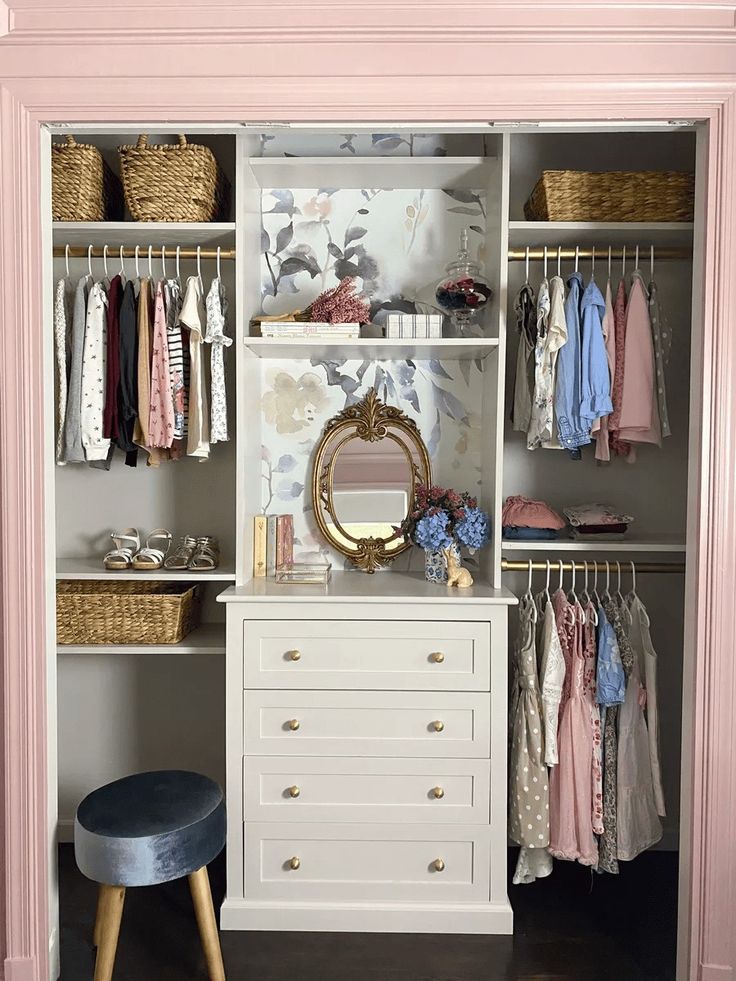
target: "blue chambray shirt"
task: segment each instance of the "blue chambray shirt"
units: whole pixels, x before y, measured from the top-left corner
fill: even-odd
[[[557,419],[560,443],[575,459],[580,457],[579,447],[591,443],[590,427],[581,418],[582,371],[580,310],[583,279],[581,273],[576,271],[567,279],[568,293],[565,303],[565,314],[568,336],[567,341],[559,351],[557,362],[557,375],[555,395],[555,412]]]
[[[582,425],[590,430],[595,420],[611,413],[613,409],[611,398],[611,379],[602,327],[602,321],[605,314],[605,301],[601,292],[595,281],[591,278],[581,299],[581,344],[582,348],[581,361],[581,392],[580,417]]]

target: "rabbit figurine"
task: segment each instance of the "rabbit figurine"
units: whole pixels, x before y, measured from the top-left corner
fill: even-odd
[[[458,558],[450,547],[442,550],[447,564],[447,585],[462,588],[472,587],[473,583],[473,578],[469,570],[461,566]]]

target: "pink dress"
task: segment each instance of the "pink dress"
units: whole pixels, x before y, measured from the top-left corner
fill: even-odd
[[[171,448],[174,436],[174,404],[171,387],[166,315],[163,296],[163,284],[160,280],[156,288],[151,371],[150,403],[148,425],[148,445],[157,448]]]
[[[604,834],[603,819],[603,777],[602,740],[600,710],[596,702],[596,640],[595,609],[592,603],[588,602],[585,608],[585,623],[583,629],[584,673],[584,697],[590,713],[593,751],[592,757],[592,827],[594,834],[599,835]]]
[[[592,766],[594,749],[591,717],[590,694],[585,691],[586,658],[583,645],[584,613],[579,603],[571,604],[559,589],[553,598],[561,644],[567,667],[561,710],[558,738],[559,765],[552,770],[550,780],[550,844],[548,850],[555,858],[579,862],[593,867],[598,862],[598,848],[593,832],[593,789]]]
[[[632,284],[626,311],[625,344],[625,366],[619,422],[619,438],[632,444],[641,443],[661,444],[661,431],[655,381],[655,360],[647,290],[639,270],[632,273]],[[633,447],[628,457],[631,462],[636,457]]]
[[[617,290],[613,308],[614,322],[615,356],[612,393],[613,412],[608,418],[609,446],[616,454],[625,456],[629,453],[630,447],[619,435],[621,409],[625,370],[626,300],[625,281],[621,278]]]

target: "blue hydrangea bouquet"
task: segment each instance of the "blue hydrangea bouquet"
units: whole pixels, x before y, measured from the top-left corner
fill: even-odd
[[[463,545],[475,552],[490,540],[490,522],[487,514],[479,508],[477,500],[467,492],[459,493],[455,490],[434,486],[417,485],[414,507],[402,524],[401,529],[406,537],[425,551],[425,571],[427,580],[437,582],[447,582],[447,568],[449,561],[458,568],[460,560],[459,546]]]

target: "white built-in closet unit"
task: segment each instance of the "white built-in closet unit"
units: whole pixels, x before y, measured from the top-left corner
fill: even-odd
[[[189,126],[187,136],[211,146],[233,187],[230,221],[208,225],[47,223],[48,354],[51,378],[51,281],[64,274],[64,246],[108,248],[108,269],[119,270],[118,247],[139,247],[140,273],[148,273],[147,248],[166,246],[170,274],[177,246],[235,253],[222,261],[234,343],[227,356],[231,442],[215,446],[207,464],[188,459],[156,469],[128,469],[118,457],[109,473],[71,465],[55,468],[56,576],[65,579],[143,574],[103,572],[110,531],[132,525],[219,536],[224,556],[216,573],[150,575],[200,581],[203,624],[176,647],[64,648],[51,652],[50,678],[58,671],[58,831],[68,841],[75,806],[88,790],[130,771],[167,767],[198,769],[226,783],[228,810],[228,886],[221,922],[225,928],[509,932],[513,925],[506,889],[506,764],[508,632],[513,637],[515,596],[524,588],[525,575],[502,569],[506,560],[587,557],[623,562],[677,563],[679,572],[655,571],[638,577],[660,655],[660,706],[668,814],[664,845],[677,848],[683,648],[691,340],[701,328],[691,318],[692,224],[543,224],[524,221],[523,204],[543,169],[695,169],[697,132],[686,124],[572,127],[512,127],[324,127]],[[636,464],[597,468],[590,453],[575,463],[561,453],[529,452],[508,422],[516,342],[512,300],[524,280],[523,249],[548,247],[550,272],[556,271],[557,246],[599,250],[595,276],[605,284],[608,245],[647,265],[654,245],[656,277],[674,340],[667,380],[673,434],[660,449],[644,447]],[[310,452],[326,420],[370,386],[416,419],[430,448],[435,481],[478,493],[494,520],[493,543],[482,552],[473,590],[458,593],[424,583],[419,553],[372,577],[347,568],[317,540],[308,497]],[[250,336],[251,316],[301,308],[358,262],[375,300],[429,302],[464,224],[494,291],[481,339],[277,341]],[[508,493],[543,498],[558,507],[589,500],[613,503],[637,517],[631,538],[598,549],[569,542],[531,547],[501,542],[500,506]],[[251,578],[252,518],[264,510],[295,513],[299,556],[320,552],[334,563],[329,587],[285,586]],[[97,144],[116,169],[115,149],[139,129],[72,124],[52,129]],[[72,279],[87,271],[87,257],[69,258]],[[53,395],[48,391],[49,462],[52,458]],[[534,257],[529,278],[537,286],[543,263]],[[214,271],[214,259],[201,261],[205,286]],[[195,272],[195,260],[181,259],[182,276]],[[173,126],[147,127],[172,141]],[[127,276],[136,275],[135,259],[124,259]],[[102,276],[102,259],[92,258],[93,274]],[[616,256],[611,280],[622,272]],[[579,264],[587,280],[590,258]]]

